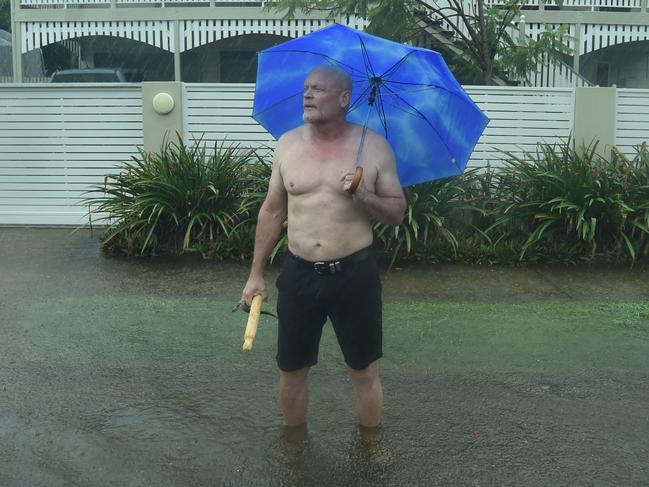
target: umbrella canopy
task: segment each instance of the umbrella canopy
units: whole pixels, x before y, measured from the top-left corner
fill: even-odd
[[[316,67],[329,64],[345,70],[353,81],[352,98],[346,120],[368,127],[386,138],[395,152],[399,178],[403,186],[460,174],[464,171],[471,154],[489,120],[464,91],[452,74],[439,53],[426,49],[403,45],[338,24],[334,24],[317,31],[261,51],[259,55],[253,117],[276,138],[302,124],[304,82],[309,72]]]

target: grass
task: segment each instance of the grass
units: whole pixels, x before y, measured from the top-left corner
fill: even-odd
[[[616,367],[623,364],[645,368],[649,365],[649,306],[643,303],[579,304],[552,303],[532,304],[463,304],[414,302],[410,303],[389,303],[384,306],[385,366],[387,370],[419,369],[492,371],[536,369],[555,372],[586,367]],[[229,366],[274,366],[276,323],[273,318],[263,316],[253,352],[248,354],[241,351],[246,314],[231,312],[232,302],[207,299],[147,298],[116,297],[110,298],[70,298],[31,303],[24,316],[25,326],[30,329],[31,352],[34,360],[74,361],[84,363],[102,361],[117,363],[147,362],[161,359],[217,362]],[[341,367],[342,361],[331,327],[326,326],[319,359],[322,367]]]

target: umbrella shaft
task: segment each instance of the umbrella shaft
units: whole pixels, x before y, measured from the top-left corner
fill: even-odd
[[[367,131],[367,126],[371,110],[371,106],[367,114],[366,120],[363,126],[361,137],[357,153],[356,161],[355,162],[354,167],[358,167],[360,164],[365,139]]]

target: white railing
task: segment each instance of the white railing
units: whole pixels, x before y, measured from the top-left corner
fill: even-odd
[[[69,5],[82,5],[86,6],[97,5],[110,5],[111,0],[20,0],[21,7],[35,7],[40,8],[57,7],[61,7]]]
[[[189,4],[193,6],[197,4],[203,4],[221,6],[245,6],[258,7],[270,2],[265,1],[243,0],[115,0],[115,4],[152,6],[177,5]],[[642,6],[642,0],[564,0],[563,5],[564,9],[596,10],[602,8],[612,8],[640,10]],[[111,0],[19,0],[20,5],[26,7],[60,7],[68,5],[100,5],[111,4]],[[537,0],[528,0],[524,5],[530,7],[539,7],[541,3],[549,7],[554,6],[555,2],[541,2]],[[502,0],[486,0],[485,5],[492,6],[502,4]],[[440,5],[445,4],[444,0],[427,0],[427,4]]]
[[[592,83],[572,69],[570,66],[563,62],[549,59],[545,56],[538,66],[536,71],[529,74],[529,81],[522,81],[524,86],[539,87],[548,87],[563,88],[592,86]]]
[[[210,6],[210,5],[219,6],[245,6],[258,7],[263,6],[268,2],[264,1],[240,0],[116,0],[112,3],[111,0],[19,0],[21,7],[40,8],[47,8],[51,7],[58,8],[68,6],[86,6],[99,5],[103,6],[113,4],[118,7],[121,5],[140,5],[144,7],[162,7],[166,5],[181,6],[188,4],[195,7],[198,4]]]
[[[639,10],[642,5],[642,0],[564,0],[561,8],[568,9],[593,10],[601,8],[614,8]],[[545,6],[552,7],[556,6],[556,2],[550,1],[529,0],[525,2],[525,6],[530,7],[538,7],[542,4]],[[500,0],[486,0],[485,5],[492,6],[501,5],[505,3]]]

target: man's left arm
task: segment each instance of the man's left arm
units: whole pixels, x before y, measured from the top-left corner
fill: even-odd
[[[395,159],[393,152],[386,140],[382,139],[372,150],[373,161],[376,165],[377,174],[373,192],[362,181],[352,197],[355,202],[362,207],[372,218],[384,223],[394,225],[400,224],[403,219],[406,206],[406,200],[398,178]],[[348,188],[351,183],[351,179],[346,177],[344,189]]]

